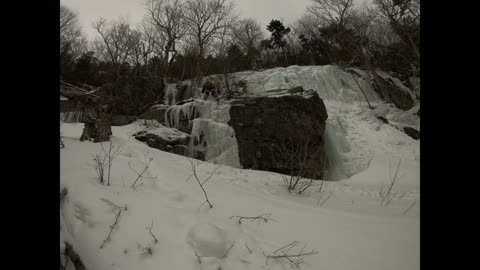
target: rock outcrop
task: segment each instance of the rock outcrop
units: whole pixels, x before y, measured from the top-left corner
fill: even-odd
[[[313,91],[303,91],[303,89],[296,89],[283,91],[269,96],[248,97],[234,99],[231,104],[229,125],[234,128],[238,146],[240,164],[243,168],[247,168],[277,172],[287,174],[301,175],[308,178],[323,179],[325,160],[324,138],[325,122],[328,116],[322,99]]]
[[[149,146],[160,150],[177,154],[181,155],[185,155],[189,152],[187,150],[190,139],[190,135],[182,132],[176,129],[161,126],[161,127],[154,128],[141,131],[132,135],[138,140],[144,142]]]

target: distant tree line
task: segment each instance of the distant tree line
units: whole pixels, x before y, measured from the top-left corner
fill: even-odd
[[[88,42],[81,29],[78,19],[78,13],[64,6],[60,7],[60,70],[62,80],[80,86],[84,85],[99,86],[110,85],[111,95],[131,100],[133,95],[139,99],[135,102],[136,111],[141,111],[146,103],[140,101],[146,97],[162,98],[158,88],[163,88],[164,82],[171,80],[199,79],[203,76],[213,74],[223,74],[245,70],[256,70],[288,65],[318,65],[333,64],[345,67],[359,67],[374,73],[378,70],[393,72],[403,80],[420,74],[420,0],[374,0],[368,3],[361,4],[351,0],[312,0],[305,14],[297,21],[287,26],[280,20],[273,19],[267,26],[262,26],[252,18],[239,18],[232,0],[145,0],[145,16],[139,25],[133,25],[124,18],[110,21],[100,18],[91,24],[98,34],[95,40]]]

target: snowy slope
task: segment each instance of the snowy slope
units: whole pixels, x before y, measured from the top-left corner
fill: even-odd
[[[61,210],[61,238],[70,241],[88,269],[216,269],[291,269],[285,259],[270,259],[267,266],[265,256],[295,240],[307,245],[304,251],[317,250],[318,254],[306,257],[301,269],[364,269],[372,270],[419,269],[419,169],[417,145],[399,136],[394,128],[374,122],[369,124],[365,112],[353,106],[343,113],[338,107],[338,114],[344,117],[347,124],[360,123],[358,130],[366,134],[371,127],[379,125],[375,137],[362,138],[365,145],[378,143],[367,169],[347,180],[325,183],[321,194],[317,187],[304,197],[290,194],[283,189],[281,175],[274,173],[240,169],[203,162],[197,164],[199,177],[204,180],[216,167],[221,166],[205,186],[214,208],[200,207],[204,200],[203,193],[191,175],[190,164],[187,158],[150,148],[130,136],[143,128],[136,123],[121,127],[113,127],[113,143],[121,147],[122,152],[113,163],[110,187],[96,182],[94,170],[91,166],[93,156],[101,151],[100,144],[78,141],[83,125],[64,123],[61,127],[66,147],[61,150],[61,186],[68,189],[68,196]],[[395,190],[398,195],[388,206],[380,206],[378,194],[381,184],[388,181],[390,161],[396,164],[401,156],[403,161],[401,169],[403,176]],[[140,186],[134,190],[130,187],[136,175],[129,167],[129,163],[139,172],[146,152],[153,159],[147,174],[157,179],[143,179]],[[270,214],[273,221],[263,223],[244,221],[240,225],[231,216],[255,216],[263,213]],[[115,205],[128,208],[119,217],[118,224],[104,248],[99,249],[115,219]],[[143,255],[141,247],[152,246],[152,255]],[[156,245],[147,228],[153,224],[152,231],[158,240]],[[347,140],[361,136],[350,132]],[[200,257],[200,264],[195,253]]]

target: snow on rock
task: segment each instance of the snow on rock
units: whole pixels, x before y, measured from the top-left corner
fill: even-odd
[[[228,246],[225,238],[225,234],[220,228],[213,224],[207,223],[203,224],[198,224],[194,226],[190,230],[187,235],[187,243],[196,251],[199,256],[204,257],[211,257],[222,258],[225,254],[228,248]]]
[[[390,124],[402,127],[410,127],[415,129],[420,130],[420,118],[416,114],[421,104],[417,103],[408,111],[404,111],[394,107],[392,104],[380,104],[376,106],[374,110],[377,116],[383,116],[388,120]]]
[[[260,93],[271,90],[280,89],[290,89],[297,86],[301,86],[306,90],[312,89],[316,91],[323,100],[335,100],[347,103],[358,102],[366,102],[363,94],[358,85],[358,83],[370,101],[380,101],[380,98],[373,88],[370,81],[363,78],[357,78],[356,82],[351,74],[335,66],[328,65],[326,66],[291,66],[284,68],[275,68],[259,72],[239,74],[247,83],[247,93]]]

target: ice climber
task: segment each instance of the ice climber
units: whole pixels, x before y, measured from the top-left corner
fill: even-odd
[[[204,100],[208,100],[207,99],[210,93],[216,100],[218,104],[219,101],[218,92],[214,84],[210,81],[206,81],[204,85],[203,86],[201,93],[204,94]]]

